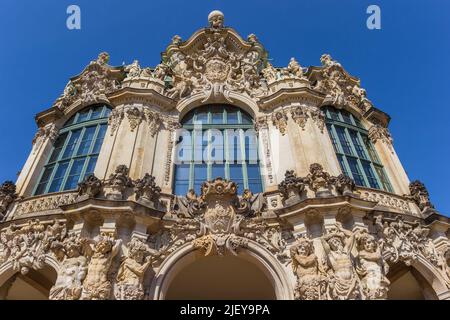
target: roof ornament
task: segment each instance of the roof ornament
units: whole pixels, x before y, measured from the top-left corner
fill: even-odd
[[[224,15],[221,11],[217,10],[213,10],[208,16],[208,20],[210,28],[215,29],[219,29],[223,28],[224,20]]]

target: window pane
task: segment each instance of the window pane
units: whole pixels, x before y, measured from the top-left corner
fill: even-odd
[[[251,124],[253,123],[252,119],[249,115],[242,111],[241,110],[242,124]]]
[[[72,155],[78,141],[81,133],[81,129],[79,129],[72,132],[62,158],[63,159],[70,158]]]
[[[46,168],[45,168],[44,172],[42,176],[39,184],[36,190],[35,195],[39,195],[45,192],[45,189],[52,173],[54,166],[50,166]]]
[[[96,156],[92,157],[89,160],[88,167],[87,165],[86,171],[84,175],[82,180],[84,180],[84,178],[94,173],[95,168],[97,160],[98,157]]]
[[[354,146],[356,150],[359,157],[364,159],[368,159],[363,147],[360,142],[357,132],[349,129],[350,130],[348,130]]]
[[[343,110],[342,112],[341,110],[341,114],[343,119],[345,123],[353,125],[351,124],[353,124],[351,120],[350,115],[348,112]]]
[[[92,154],[96,154],[99,153],[102,145],[107,128],[107,126],[108,125],[104,124],[100,126],[99,130],[92,152]]]
[[[177,195],[186,195],[188,191],[189,186],[189,182],[187,181],[176,181],[175,184],[174,189],[174,193]],[[199,194],[198,192],[197,194]]]
[[[224,179],[225,179],[225,165],[223,164],[212,164],[211,180],[215,179],[216,178],[220,177]]]
[[[393,192],[392,186],[391,185],[383,168],[375,165],[375,169],[377,172],[383,186],[384,190],[385,190],[389,192]]]
[[[202,112],[198,113],[196,118],[196,122],[201,122],[203,124],[207,124],[208,122],[208,114],[205,112]]]
[[[80,145],[77,152],[77,155],[85,155],[89,153],[89,150],[93,139],[95,134],[96,126],[92,126],[85,129],[83,136],[81,140]]]
[[[259,164],[248,164],[247,167],[247,172],[249,188],[253,193],[258,193],[263,191],[262,188],[262,184]]]
[[[328,124],[327,123],[327,127],[335,152],[340,152],[338,148],[337,141],[332,129],[332,126]]]
[[[98,106],[92,109],[92,113],[90,119],[92,120],[97,119],[101,117],[102,113],[104,107],[102,106]]]
[[[336,131],[338,135],[342,148],[345,154],[353,155],[350,144],[345,133],[345,129],[341,127],[337,126],[335,126]]]
[[[378,163],[380,162],[375,150],[367,135],[362,135],[363,140],[367,150],[368,150],[370,157],[373,162],[377,162]]]
[[[370,187],[379,189],[378,188],[380,187],[378,183],[374,173],[371,167],[369,162],[363,161],[362,160],[362,165],[364,169],[364,171],[368,180]]]
[[[341,167],[342,171],[345,175],[350,177],[350,175],[345,165],[345,163],[342,155],[337,155],[338,160]]]
[[[176,165],[175,168],[175,174],[174,172],[175,177],[174,192],[178,195],[184,195],[187,193],[189,185],[189,179],[190,165],[188,164],[183,164],[179,165]]]
[[[73,162],[69,175],[67,179],[63,190],[69,190],[76,189],[76,188],[78,184],[83,167],[86,159],[82,158],[83,159],[78,159]]]
[[[356,184],[362,186],[366,186],[364,180],[363,176],[359,167],[357,163],[356,159],[350,158],[347,157],[347,161],[348,161],[351,172],[353,176],[353,178]]]
[[[58,137],[54,145],[54,149],[51,156],[49,160],[49,163],[51,163],[57,160],[62,149],[64,145],[65,141],[67,137],[67,133],[64,133]]]
[[[77,123],[83,122],[87,120],[88,120],[89,116],[90,109],[86,109],[82,110],[82,111],[78,113],[78,118],[76,122]]]
[[[227,123],[230,124],[238,124],[238,115],[236,110],[233,111],[231,110],[227,112]]]
[[[337,110],[331,109],[329,109],[329,114],[330,112],[331,119],[338,121],[341,121],[338,113]]]
[[[197,182],[201,183],[207,180],[207,164],[203,163],[201,164],[195,164],[194,169],[194,178]]]
[[[68,166],[69,162],[65,162],[59,164],[55,174],[52,182],[48,191],[49,193],[54,192],[56,192],[60,190],[65,174]]]
[[[111,113],[111,109],[109,107],[105,107],[104,110],[103,118],[105,118],[109,117],[109,116]]]

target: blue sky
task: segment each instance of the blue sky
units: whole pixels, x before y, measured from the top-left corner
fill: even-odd
[[[50,106],[62,91],[69,78],[77,74],[102,51],[110,52],[110,64],[119,65],[138,59],[143,66],[153,66],[160,62],[160,52],[164,50],[173,35],[178,33],[184,40],[199,28],[207,25],[207,15],[214,8],[224,12],[226,25],[234,28],[244,37],[254,32],[268,50],[274,65],[287,65],[290,57],[294,55],[303,66],[320,65],[320,54],[329,53],[344,66],[349,73],[359,77],[373,104],[392,116],[390,127],[396,150],[411,180],[420,179],[425,183],[438,210],[450,215],[450,198],[448,191],[450,152],[449,146],[450,90],[450,0],[389,0],[385,1],[345,0],[247,1],[225,0],[167,1],[129,0],[125,1],[43,0],[36,1],[0,0],[0,106],[2,113],[0,119],[0,182],[7,179],[15,180],[31,149],[31,142],[36,130],[34,115]],[[67,30],[66,25],[66,9],[71,3],[81,7],[81,30]],[[381,7],[381,30],[369,30],[366,26],[366,9],[372,3]]]

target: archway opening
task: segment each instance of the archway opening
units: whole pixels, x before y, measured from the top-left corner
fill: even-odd
[[[389,288],[388,295],[388,300],[431,300],[438,299],[434,291],[424,277],[414,268],[401,263],[399,263],[393,266],[389,272],[388,277],[391,283]]]
[[[269,300],[276,299],[276,295],[273,285],[264,272],[254,263],[237,256],[228,255],[223,257],[219,256],[205,257],[198,258],[183,267],[173,278],[168,288],[165,299],[172,300],[190,299],[195,300],[223,300],[232,299],[236,300],[253,299]]]
[[[11,276],[0,288],[0,300],[48,300],[50,290],[56,280],[56,273],[54,269],[48,266],[38,271],[30,269],[24,276],[19,272],[18,272]]]

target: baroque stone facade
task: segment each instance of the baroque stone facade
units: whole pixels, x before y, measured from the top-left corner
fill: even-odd
[[[190,298],[187,278],[208,298],[328,299],[332,300],[427,299],[450,299],[450,261],[449,220],[435,209],[425,186],[419,181],[410,182],[394,150],[393,140],[387,128],[390,117],[373,106],[358,79],[348,74],[340,63],[325,53],[320,59],[321,65],[304,68],[294,56],[285,67],[276,67],[269,62],[267,51],[253,33],[244,39],[233,29],[225,26],[223,13],[214,10],[208,17],[208,26],[196,32],[185,41],[176,35],[163,53],[161,63],[154,67],[142,67],[136,59],[130,65],[111,67],[108,53],[102,53],[66,85],[64,91],[51,107],[37,116],[38,128],[30,155],[16,183],[6,181],[0,187],[0,298],[5,299],[102,300],[109,299],[126,300]],[[180,141],[177,133],[183,118],[190,111],[205,104],[224,104],[239,107],[253,118],[257,135],[264,192],[254,193],[223,177],[214,177],[201,185],[197,195],[193,189],[185,195],[176,195],[174,189],[174,153]],[[60,192],[35,194],[42,170],[61,129],[70,117],[86,107],[100,103],[111,107],[104,140],[94,171],[79,182],[78,188]],[[392,186],[389,191],[359,185],[342,170],[329,135],[325,111],[328,106],[348,112],[364,126]],[[260,296],[240,295],[238,288],[232,285],[237,278],[240,287],[253,286]],[[205,270],[215,276],[207,283]],[[222,288],[222,296],[212,289],[215,285]]]

